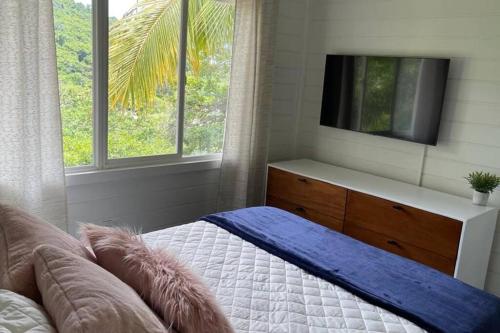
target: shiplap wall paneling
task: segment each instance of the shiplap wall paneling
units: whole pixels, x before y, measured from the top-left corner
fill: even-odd
[[[95,223],[101,225],[119,225],[128,226],[145,232],[193,221],[201,216],[216,211],[216,195],[219,184],[219,169],[212,170],[200,171],[149,177],[145,176],[130,179],[71,186],[67,186],[69,225],[70,233],[76,234],[79,222]]]
[[[299,98],[304,74],[305,48],[305,41],[308,7],[308,0],[281,0],[279,4],[279,13],[277,21],[273,81],[273,105],[271,117],[271,127],[269,145],[269,161],[275,161],[291,159],[295,157],[295,143],[300,102]]]
[[[418,1],[402,0],[315,0],[309,6],[305,69],[301,102],[299,127],[296,140],[298,157],[306,157],[416,184],[420,182],[426,187],[466,197],[471,197],[471,191],[463,177],[472,170],[484,170],[500,174],[500,0],[422,0]],[[319,126],[325,55],[329,53],[424,56],[447,57],[452,58],[438,145],[426,147],[421,145]],[[496,232],[486,285],[487,290],[500,295],[500,225]],[[491,196],[491,204],[500,207],[500,195],[498,191]]]

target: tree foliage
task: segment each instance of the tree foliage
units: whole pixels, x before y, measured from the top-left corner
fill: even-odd
[[[119,106],[138,110],[154,102],[157,88],[169,85],[175,85],[177,78],[179,51],[181,4],[181,0],[141,0],[136,6],[132,7],[125,17],[114,22],[110,27],[109,42],[109,81],[109,99],[111,108]],[[206,56],[217,52],[232,40],[233,18],[234,7],[231,2],[212,0],[193,0],[189,2],[187,59],[191,69],[195,74],[200,71],[201,63]]]
[[[54,0],[54,17],[55,37],[57,52],[57,62],[59,82],[64,144],[64,157],[66,166],[88,165],[92,163],[92,121],[93,117],[92,108],[92,17],[90,7],[77,3],[72,0]]]

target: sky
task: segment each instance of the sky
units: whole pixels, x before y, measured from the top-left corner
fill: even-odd
[[[121,18],[131,7],[137,3],[137,0],[109,0],[109,16],[112,16],[117,18]],[[75,0],[75,2],[80,3],[87,5],[90,5],[92,2],[92,0]]]

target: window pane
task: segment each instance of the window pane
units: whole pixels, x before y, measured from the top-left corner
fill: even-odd
[[[177,71],[180,25],[180,0],[168,1],[146,0],[139,2],[135,0],[109,0],[109,69],[108,150],[108,157],[112,159],[169,154],[176,153],[177,115]]]
[[[367,132],[382,133],[391,132],[391,117],[393,104],[396,77],[397,71],[397,58],[372,57],[367,60],[366,81],[363,104],[363,114],[361,124],[361,130]]]
[[[58,73],[59,81],[63,133],[64,159],[66,167],[89,165],[93,163],[92,141],[93,137],[92,90],[92,17],[91,0],[53,0]]]
[[[188,28],[187,62],[184,125],[184,141],[183,151],[184,155],[200,155],[221,152],[223,143],[226,108],[230,74],[234,19],[234,1],[206,0],[190,1]]]
[[[394,102],[395,104],[393,114],[393,118],[392,131],[400,135],[411,135],[414,119],[414,106],[419,76],[421,65],[424,59],[410,58],[402,58],[400,62],[397,78],[398,82],[396,86],[396,97]]]

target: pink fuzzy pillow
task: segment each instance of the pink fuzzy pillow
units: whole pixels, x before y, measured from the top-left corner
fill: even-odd
[[[88,239],[96,256],[98,264],[118,277],[137,291],[143,298],[167,323],[171,323],[181,333],[226,333],[233,332],[231,326],[208,289],[191,271],[177,260],[173,255],[162,249],[151,249],[146,246],[140,237],[125,229],[110,228],[87,224],[81,227],[81,234]]]

